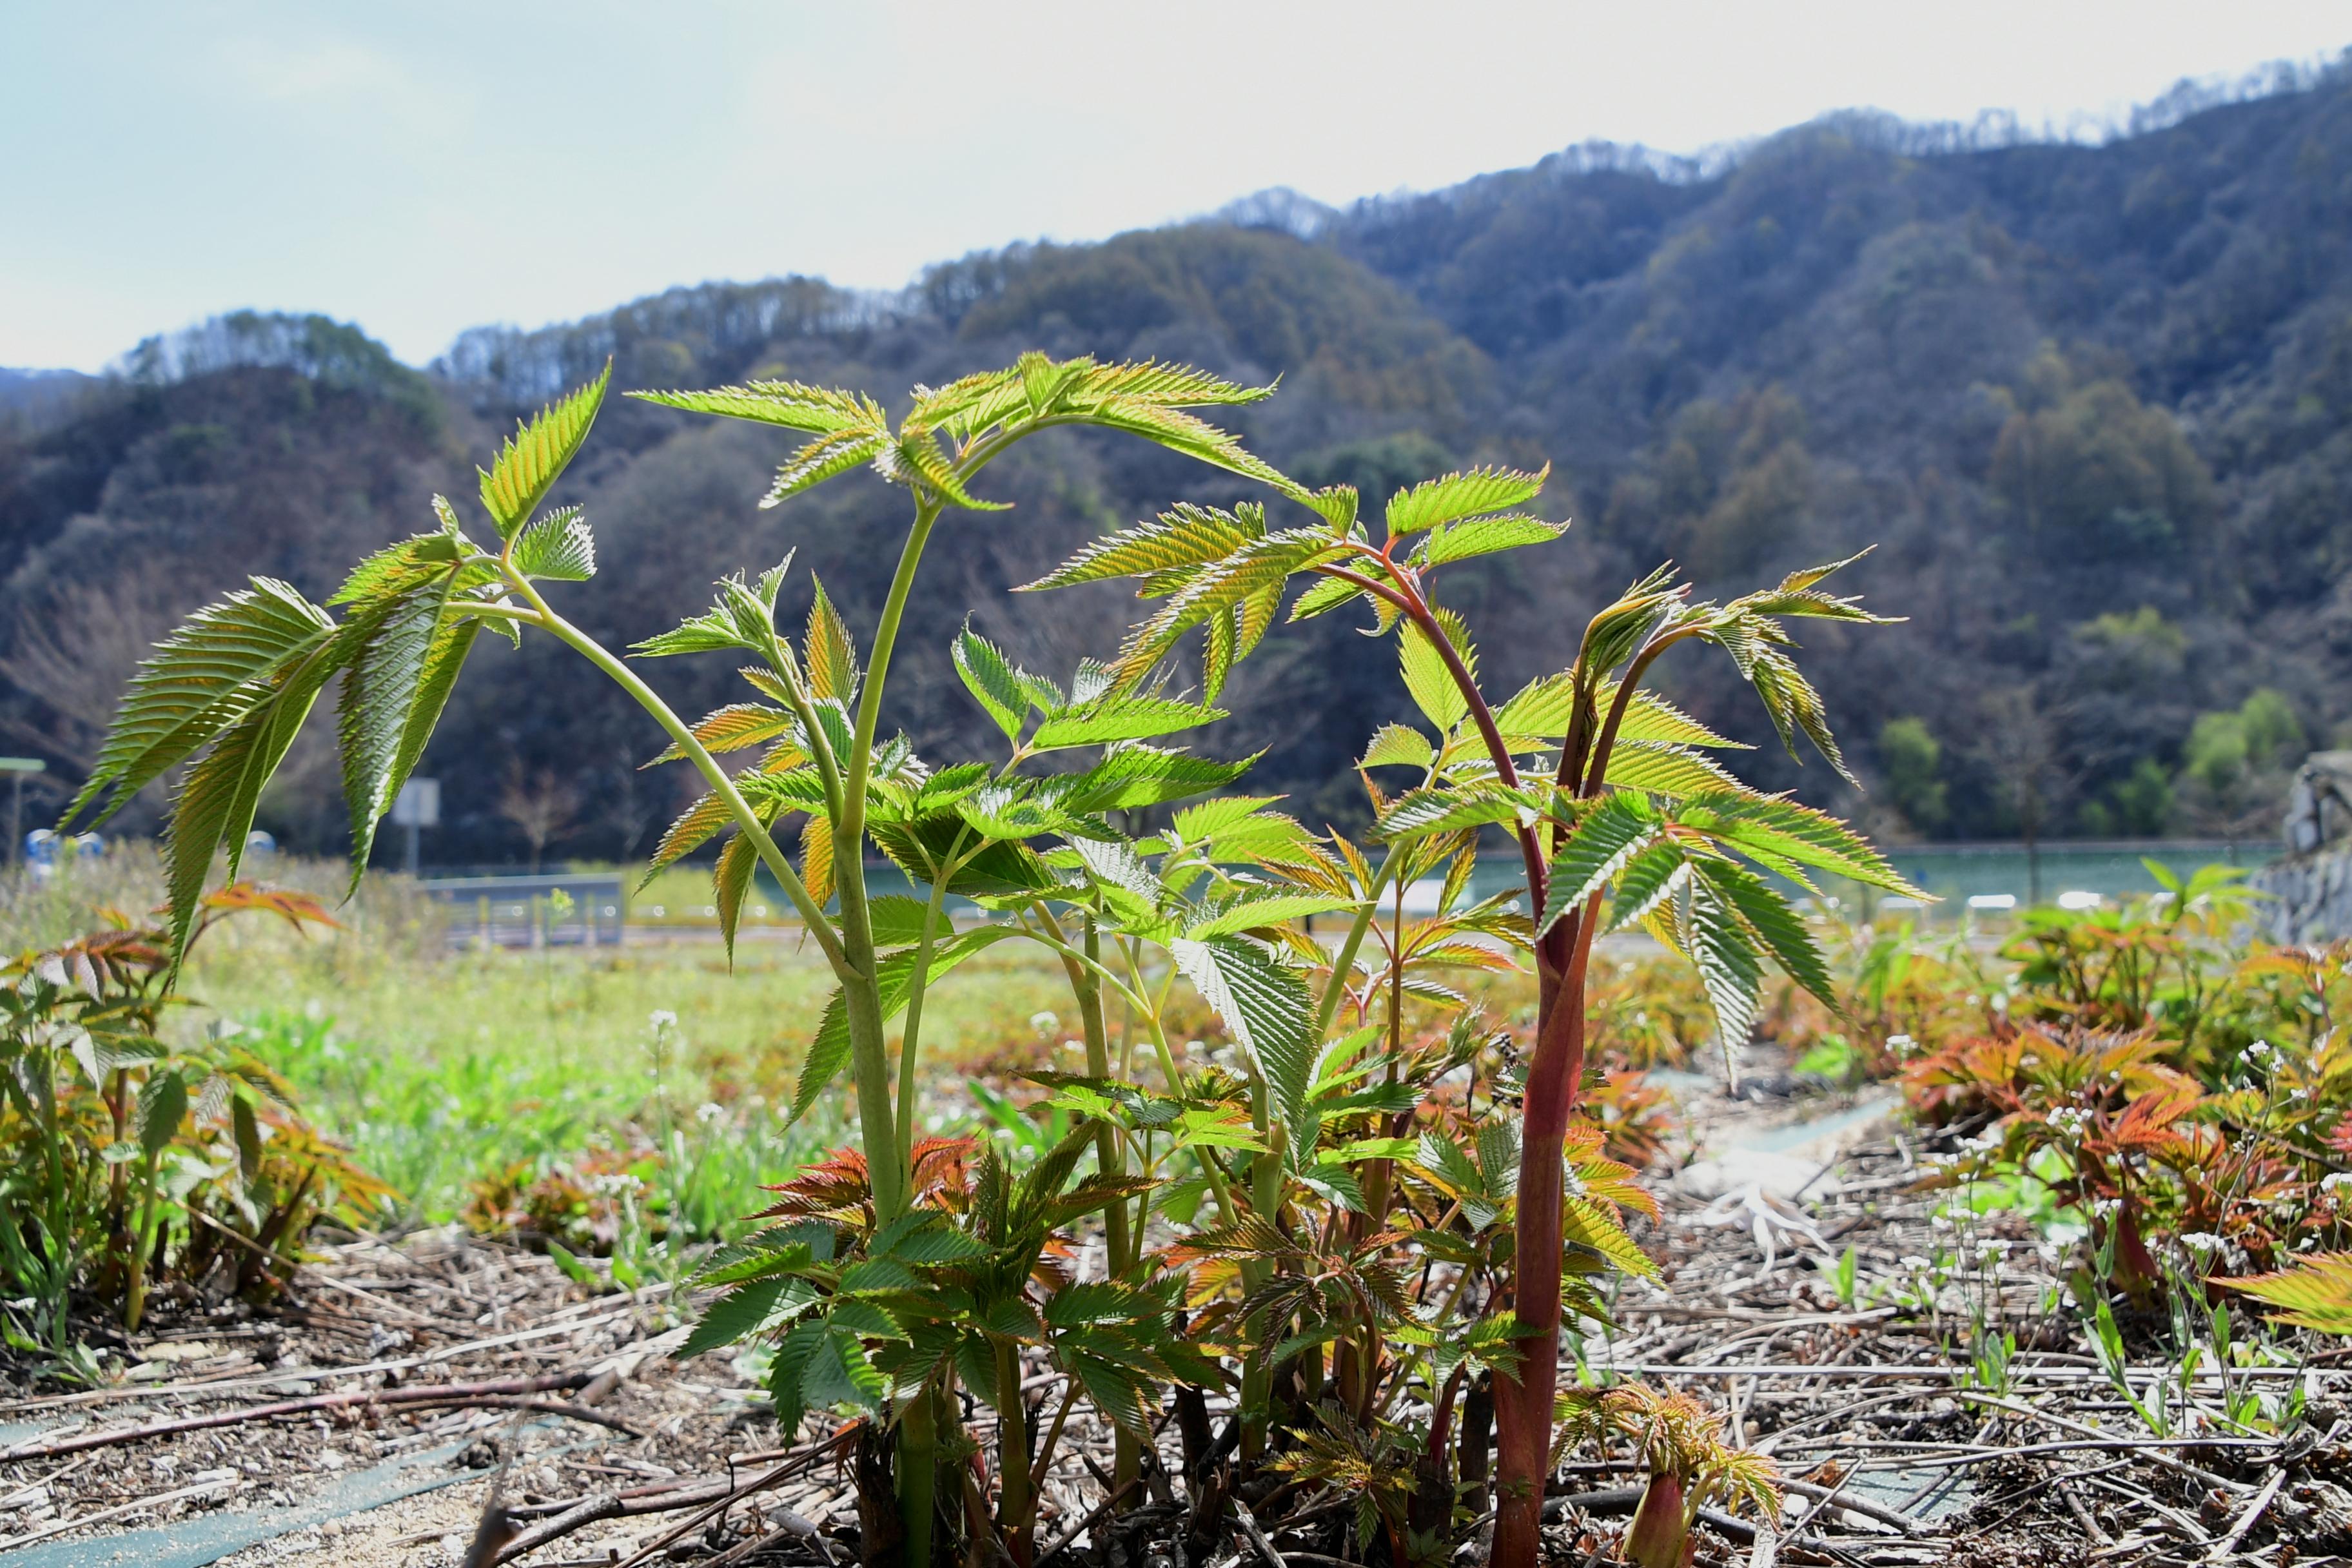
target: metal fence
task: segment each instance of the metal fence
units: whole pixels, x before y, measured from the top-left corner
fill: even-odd
[[[453,945],[485,947],[604,946],[622,943],[626,909],[623,878],[616,874],[560,874],[533,877],[468,877],[420,880],[418,889],[447,909],[449,940]]]

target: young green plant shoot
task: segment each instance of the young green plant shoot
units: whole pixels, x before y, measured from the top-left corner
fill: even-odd
[[[177,768],[166,850],[170,955],[184,952],[217,853],[235,877],[260,792],[331,683],[357,879],[480,633],[551,637],[642,706],[706,789],[663,837],[654,869],[716,843],[715,901],[728,942],[762,870],[792,903],[836,983],[802,1066],[794,1114],[848,1073],[860,1142],[806,1170],[702,1278],[720,1289],[691,1346],[763,1342],[778,1414],[863,1413],[857,1466],[868,1563],[1036,1562],[1045,1479],[1081,1401],[1117,1434],[1105,1514],[1136,1500],[1170,1389],[1195,1500],[1217,1497],[1223,1460],[1360,1494],[1358,1528],[1402,1566],[1441,1560],[1492,1479],[1497,1565],[1534,1568],[1564,1313],[1601,1314],[1596,1276],[1655,1270],[1623,1226],[1626,1209],[1655,1210],[1580,1107],[1591,944],[1604,931],[1641,928],[1697,968],[1728,1055],[1748,1036],[1768,963],[1836,1007],[1830,970],[1790,894],[1822,874],[1911,892],[1873,848],[1832,817],[1743,785],[1709,754],[1733,744],[1646,688],[1663,656],[1685,643],[1727,654],[1782,734],[1843,767],[1785,621],[1875,621],[1810,570],[1745,598],[1698,603],[1662,570],[1593,616],[1570,663],[1498,703],[1482,687],[1471,629],[1435,593],[1452,563],[1555,541],[1565,527],[1532,513],[1547,475],[1483,468],[1397,493],[1375,541],[1349,489],[1306,489],[1188,410],[1265,396],[1188,368],[1027,356],[1013,367],[919,391],[896,423],[866,395],[782,382],[638,396],[796,434],[768,504],[861,467],[906,489],[911,511],[886,600],[862,644],[819,584],[797,642],[777,622],[788,564],[721,581],[714,607],[629,650],[640,658],[715,653],[739,661],[751,697],[691,721],[555,606],[548,587],[593,573],[593,542],[578,509],[546,505],[605,395],[602,376],[520,429],[482,479],[483,530],[436,498],[436,528],[370,556],[323,606],[267,578],[194,615],[141,670],[71,816],[105,815]],[[928,541],[950,511],[998,510],[973,489],[987,465],[1024,436],[1063,425],[1125,431],[1268,488],[1269,502],[1172,510],[1090,543],[1032,588],[1131,577],[1160,605],[1107,662],[1081,661],[1065,682],[1024,670],[971,628],[943,627],[963,685],[1003,735],[1003,756],[935,766],[885,724],[885,689]],[[1216,721],[1227,679],[1283,616],[1361,607],[1391,636],[1422,723],[1381,728],[1362,757],[1377,857],[1229,789],[1250,764],[1193,755],[1171,739]],[[982,1141],[927,1136],[921,1059],[928,990],[978,952],[1016,939],[1050,951],[1070,984],[1086,1070],[1031,1073],[1048,1100]],[[1531,954],[1538,997],[1532,1056],[1512,1066],[1446,973],[1508,970]],[[1180,978],[1216,1017],[1232,1049],[1187,1063],[1176,1037]],[[1467,892],[1482,836],[1513,845],[1522,886],[1479,900]],[[869,845],[908,874],[915,896],[868,891]],[[980,1463],[960,1394],[993,1413],[994,1464]],[[1213,1434],[1203,1391],[1239,1382],[1229,1431]],[[1196,699],[1174,685],[1192,631],[1204,632]],[[1434,1035],[1407,1025],[1408,1005],[1454,1015]],[[1407,915],[1408,888],[1440,883],[1438,909]],[[1341,917],[1336,943],[1297,927],[1318,913]],[[957,929],[950,898],[997,917]],[[1039,1362],[1060,1392],[1032,1406]],[[1685,1501],[1709,1482],[1675,1471]]]

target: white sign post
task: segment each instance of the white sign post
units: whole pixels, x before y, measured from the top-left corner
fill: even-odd
[[[414,877],[419,870],[419,835],[422,828],[440,825],[440,790],[437,779],[413,777],[402,785],[390,812],[392,822],[406,829],[405,870]]]

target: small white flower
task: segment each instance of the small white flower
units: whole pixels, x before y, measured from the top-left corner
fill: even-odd
[[[1058,1027],[1059,1021],[1057,1016],[1050,1010],[1042,1010],[1031,1016],[1029,1022],[1033,1031],[1042,1037],[1052,1035]]]
[[[621,1198],[630,1197],[644,1190],[645,1184],[638,1177],[626,1173],[607,1173],[594,1175],[590,1182],[591,1192],[600,1196]]]
[[[707,1126],[715,1124],[724,1120],[726,1115],[724,1108],[714,1102],[706,1101],[696,1110],[697,1121]]]
[[[1905,1033],[1897,1033],[1889,1036],[1886,1042],[1887,1047],[1891,1050],[1899,1052],[1911,1050],[1917,1044],[1912,1037]]]
[[[2326,1193],[2334,1193],[2348,1185],[2352,1185],[2352,1173],[2343,1172],[2335,1172],[2324,1177],[2319,1184],[2320,1191]]]
[[[677,1027],[678,1021],[677,1015],[670,1009],[655,1009],[649,1016],[649,1025],[654,1031],[660,1032]]]
[[[2183,1246],[2192,1251],[2202,1254],[2216,1251],[2223,1245],[2222,1238],[2213,1233],[2200,1232],[2182,1233],[2179,1239]]]
[[[1905,1255],[1900,1259],[1902,1266],[1907,1268],[1919,1271],[1926,1271],[1932,1267],[1929,1258],[1917,1255]]]
[[[2243,1054],[2246,1058],[2259,1062],[2275,1055],[2275,1050],[2267,1040],[2257,1039],[2246,1047]]]

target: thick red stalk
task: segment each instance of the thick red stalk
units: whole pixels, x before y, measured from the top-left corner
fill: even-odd
[[[1691,1556],[1685,1492],[1680,1478],[1667,1468],[1655,1469],[1647,1484],[1626,1539],[1626,1560],[1636,1568],[1684,1568]]]
[[[1597,894],[1582,909],[1568,914],[1538,943],[1538,1022],[1536,1047],[1526,1082],[1515,1233],[1513,1307],[1523,1336],[1517,1342],[1523,1354],[1516,1377],[1499,1373],[1495,1380],[1497,1519],[1490,1560],[1493,1568],[1534,1568],[1549,1455],[1559,1336],[1565,1138],[1581,1079],[1585,1053],[1584,985],[1590,929],[1599,911]]]

